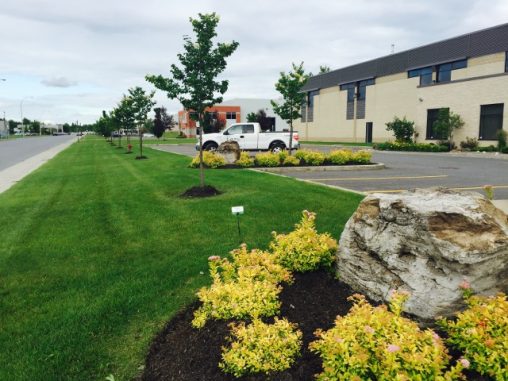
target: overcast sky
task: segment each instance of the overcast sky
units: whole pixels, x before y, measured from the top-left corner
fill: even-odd
[[[277,98],[274,86],[280,71],[288,70],[292,62],[304,61],[306,70],[316,73],[321,64],[335,69],[389,54],[393,43],[397,52],[480,29],[508,22],[508,0],[359,0],[353,1],[331,0],[300,1],[294,0],[249,1],[229,0],[204,1],[200,0],[177,1],[173,0],[0,0],[0,77],[7,81],[0,81],[0,113],[4,111],[8,119],[20,119],[21,105],[24,117],[56,122],[94,122],[103,109],[111,110],[129,87],[140,85],[150,90],[151,86],[143,80],[146,73],[169,75],[169,65],[177,62],[176,54],[182,51],[183,35],[193,35],[188,18],[199,13],[217,12],[221,18],[218,30],[218,41],[239,41],[239,48],[229,60],[225,75],[231,82],[225,98]],[[175,113],[181,106],[158,91],[157,101]]]

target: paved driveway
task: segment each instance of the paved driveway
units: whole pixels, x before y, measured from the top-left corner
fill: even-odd
[[[63,135],[59,136],[46,136],[38,137],[14,138],[7,140],[0,140],[0,171],[19,163],[27,159],[61,144],[71,140],[76,139],[75,135]]]
[[[427,153],[385,152],[373,151],[373,161],[386,164],[386,169],[369,171],[321,172],[287,172],[286,175],[310,181],[367,193],[374,192],[399,192],[406,189],[438,186],[482,192],[482,187],[487,184],[494,186],[494,199],[508,199],[508,155],[481,154]],[[191,156],[195,155],[194,145],[164,146],[164,150]],[[326,151],[337,147],[310,145],[304,148]]]

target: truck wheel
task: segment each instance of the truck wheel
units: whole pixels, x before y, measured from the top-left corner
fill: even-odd
[[[270,149],[272,153],[278,153],[282,151],[286,148],[284,144],[280,142],[276,142],[271,145]]]
[[[213,142],[209,142],[204,144],[203,149],[206,151],[216,151],[218,147],[218,145],[217,144]]]

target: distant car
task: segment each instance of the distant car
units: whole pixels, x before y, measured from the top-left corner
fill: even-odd
[[[151,138],[155,137],[155,135],[151,133],[144,133],[143,136],[143,138]]]

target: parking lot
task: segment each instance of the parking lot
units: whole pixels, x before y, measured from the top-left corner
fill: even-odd
[[[504,155],[472,153],[423,153],[401,152],[385,152],[373,151],[373,162],[385,163],[385,169],[368,171],[310,171],[306,172],[296,171],[284,172],[285,175],[317,183],[324,184],[366,193],[380,192],[393,193],[414,188],[421,188],[437,186],[445,186],[453,189],[477,191],[483,193],[482,189],[484,185],[492,185],[494,189],[494,199],[508,199],[508,155]],[[194,145],[181,145],[177,146],[158,146],[166,151],[192,156],[196,154]],[[326,151],[338,148],[335,146],[309,145],[302,148]]]

